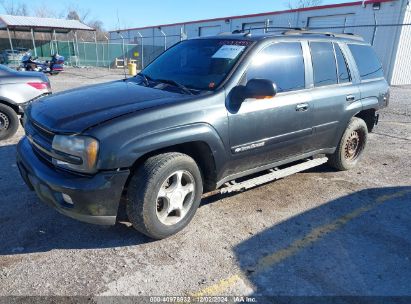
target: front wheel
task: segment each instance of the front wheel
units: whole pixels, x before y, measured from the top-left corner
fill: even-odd
[[[19,124],[19,123],[17,115],[13,109],[3,104],[0,104],[0,140],[4,140],[9,138],[13,136],[17,131]]]
[[[203,189],[202,177],[199,169],[195,161],[187,155],[179,153],[165,153],[149,158],[137,169],[136,173],[131,179],[128,190],[127,197],[127,213],[130,221],[137,230],[150,237],[156,239],[162,239],[174,234],[183,229],[192,219],[200,203]]]
[[[350,121],[340,141],[334,154],[330,155],[328,163],[333,167],[339,170],[349,170],[355,167],[362,156],[364,150],[366,146],[368,134],[367,124],[361,118],[353,117]]]

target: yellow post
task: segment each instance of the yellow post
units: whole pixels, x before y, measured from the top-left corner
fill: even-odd
[[[128,63],[128,68],[130,77],[131,76],[135,76],[137,73],[137,67],[136,63]]]

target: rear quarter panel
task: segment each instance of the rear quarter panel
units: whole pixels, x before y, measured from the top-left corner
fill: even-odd
[[[40,73],[32,72],[19,72],[15,72],[8,75],[0,76],[0,100],[12,103],[17,104],[25,103],[45,93],[45,91],[41,91],[36,89],[32,87],[27,84],[29,82],[49,82],[48,78],[44,74]]]
[[[25,83],[2,83],[0,86],[0,100],[7,101],[11,103],[18,104],[25,103],[37,97],[43,93],[36,89],[31,87]]]
[[[346,44],[340,44],[341,47],[348,61],[351,73],[353,78],[355,82],[358,86],[360,91],[360,95],[361,107],[357,112],[364,110],[371,109],[379,110],[384,107],[388,106],[389,98],[389,85],[385,78],[379,78],[367,80],[361,80],[357,65],[353,56],[349,48]]]

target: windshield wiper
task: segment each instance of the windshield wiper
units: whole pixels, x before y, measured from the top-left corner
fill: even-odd
[[[192,91],[183,85],[173,80],[163,79],[156,79],[152,81],[158,82],[170,84],[179,88],[186,93],[190,95],[195,95],[191,92]]]
[[[145,85],[145,86],[149,86],[149,80],[152,80],[151,77],[148,76],[142,73],[140,73],[136,74],[142,78]]]

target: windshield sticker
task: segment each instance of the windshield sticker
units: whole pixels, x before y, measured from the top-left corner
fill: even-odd
[[[233,45],[224,45],[211,57],[213,58],[230,59],[234,59],[244,50],[245,46]]]
[[[223,40],[219,42],[219,45],[239,45],[250,46],[252,43],[252,41],[244,40]]]

